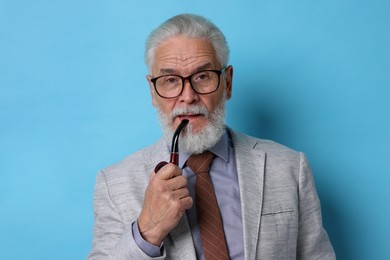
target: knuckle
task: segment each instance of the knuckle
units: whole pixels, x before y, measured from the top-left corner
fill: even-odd
[[[166,184],[162,183],[160,183],[159,185],[158,183],[157,190],[162,193],[163,193],[167,191],[168,189]]]
[[[180,211],[181,207],[182,209],[181,203],[177,200],[172,200],[170,204],[171,204],[171,208],[172,208],[174,212]]]

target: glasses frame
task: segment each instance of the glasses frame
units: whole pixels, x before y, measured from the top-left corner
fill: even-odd
[[[194,73],[186,77],[174,74],[169,74],[163,75],[153,78],[149,79],[153,84],[155,90],[158,95],[162,98],[169,99],[173,99],[179,97],[182,93],[184,89],[185,81],[189,82],[191,87],[194,92],[200,95],[204,95],[211,94],[215,92],[219,89],[220,81],[220,77],[222,73],[224,73],[227,68],[228,67],[225,67],[220,70],[201,70]],[[196,74],[203,72],[208,72],[208,71],[217,73],[218,75],[218,84],[216,89],[210,92],[204,93],[199,93],[199,92],[195,90],[194,86],[192,84],[191,78]],[[159,78],[165,77],[166,76],[172,76],[179,77],[182,81],[182,86],[181,90],[178,95],[177,95],[173,97],[167,97],[163,96],[159,93],[157,89],[156,82]]]

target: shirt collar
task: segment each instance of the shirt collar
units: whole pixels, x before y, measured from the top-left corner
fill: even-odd
[[[227,163],[229,162],[229,150],[228,148],[229,142],[228,138],[227,129],[220,139],[214,146],[209,149],[207,149],[217,156],[222,159]],[[179,168],[183,168],[185,163],[190,156],[192,154],[190,154],[179,152]]]

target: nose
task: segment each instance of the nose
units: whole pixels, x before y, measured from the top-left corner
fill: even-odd
[[[184,102],[188,104],[194,103],[198,101],[199,99],[199,94],[194,91],[191,85],[189,80],[184,80],[184,83],[183,90],[180,96],[179,97],[180,102]]]

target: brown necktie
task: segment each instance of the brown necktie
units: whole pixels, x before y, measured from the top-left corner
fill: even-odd
[[[208,171],[209,171],[209,166],[215,155],[208,151],[205,152],[197,155],[193,155],[187,160],[187,164],[193,171],[196,175],[196,182],[195,186],[196,196],[195,200],[196,200],[198,223],[200,230],[202,243],[204,254],[206,260],[219,259],[217,260],[229,259],[227,247],[221,218],[214,190]]]

